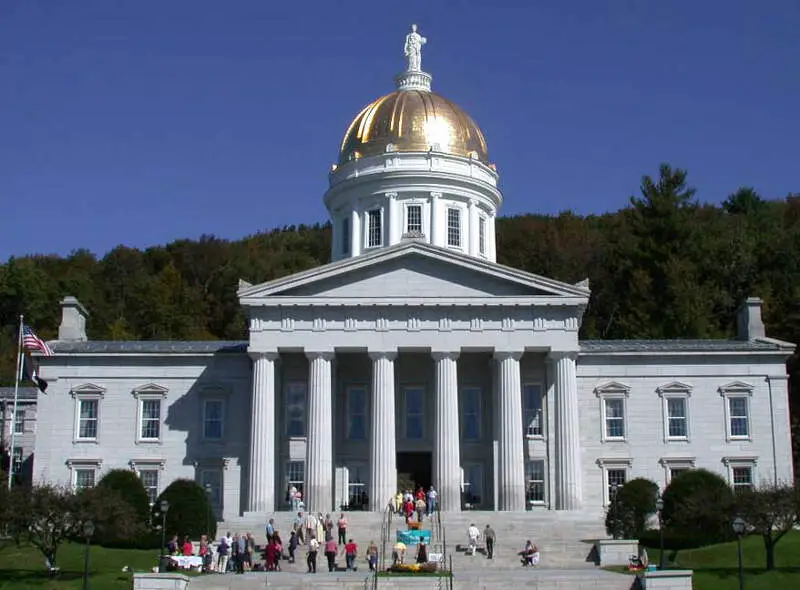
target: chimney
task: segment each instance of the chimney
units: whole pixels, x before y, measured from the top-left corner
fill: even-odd
[[[61,302],[62,316],[61,323],[59,327],[58,339],[62,341],[77,341],[82,342],[88,340],[86,332],[86,319],[89,314],[77,299],[73,296],[66,296]]]
[[[739,309],[737,313],[737,323],[738,339],[748,341],[752,341],[757,339],[766,337],[764,325],[762,319],[762,299],[755,297],[748,297]]]

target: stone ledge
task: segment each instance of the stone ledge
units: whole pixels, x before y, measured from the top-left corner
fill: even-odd
[[[133,577],[133,590],[186,590],[189,584],[190,578],[184,574],[166,573],[135,573]]]
[[[643,587],[647,590],[692,590],[692,582],[693,570],[668,570],[645,571],[641,576],[643,583]]]
[[[595,542],[595,546],[600,567],[625,565],[628,566],[631,555],[638,555],[639,544],[638,540],[612,539],[600,539]]]

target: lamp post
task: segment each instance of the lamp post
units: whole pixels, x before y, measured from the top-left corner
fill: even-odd
[[[162,520],[162,534],[161,553],[161,557],[160,561],[163,560],[164,554],[164,550],[166,542],[166,519],[167,513],[169,509],[169,503],[166,499],[160,500],[160,505]]]
[[[660,494],[657,498],[655,506],[656,506],[658,518],[659,526],[660,547],[659,568],[662,571],[665,567],[664,535],[663,511],[664,505],[663,497]]]
[[[95,525],[90,519],[83,523],[83,532],[86,539],[83,585],[83,590],[88,590],[90,547],[91,539],[95,531]]]
[[[204,487],[206,492],[209,506],[213,505],[212,504],[212,488],[210,483],[206,483]],[[210,536],[210,509],[206,515],[206,529],[207,533],[206,534]]]
[[[613,538],[617,540],[620,536],[619,529],[619,524],[620,520],[619,517],[617,497],[618,495],[619,484],[615,483],[611,483],[612,501],[612,506],[614,518],[613,519]]]
[[[744,590],[745,586],[744,581],[743,558],[742,549],[742,538],[745,533],[746,527],[746,522],[740,517],[736,517],[732,524],[733,530],[737,537],[738,553],[739,584],[740,590]]]

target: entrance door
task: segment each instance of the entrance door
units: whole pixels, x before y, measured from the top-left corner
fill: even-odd
[[[426,490],[432,485],[432,453],[428,452],[399,452],[397,456],[398,486],[402,489],[408,486],[413,491],[421,487]]]

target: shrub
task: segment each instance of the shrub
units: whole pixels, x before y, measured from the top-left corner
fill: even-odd
[[[637,478],[628,482],[618,489],[608,508],[605,524],[607,533],[612,536],[630,539],[637,539],[645,532],[650,516],[656,512],[655,505],[658,493],[658,484],[644,478]]]
[[[664,492],[663,497],[664,506],[662,514],[665,528],[672,535],[695,538],[697,547],[729,540],[734,536],[730,524],[734,509],[734,494],[727,482],[719,475],[703,469],[693,469],[676,475]]]
[[[98,483],[97,489],[105,491],[109,495],[118,497],[118,501],[126,503],[130,508],[134,518],[136,530],[134,534],[121,535],[113,530],[98,530],[97,543],[107,547],[130,548],[153,548],[153,542],[149,534],[150,508],[148,495],[138,475],[131,470],[121,469],[115,469],[106,473]]]
[[[152,521],[154,525],[160,526],[162,521],[160,506],[161,500],[166,500],[170,503],[166,516],[166,527],[165,534],[168,541],[172,535],[187,536],[193,540],[199,539],[201,535],[206,534],[211,538],[215,538],[217,523],[206,491],[195,482],[187,479],[176,479],[162,493],[152,508]]]

